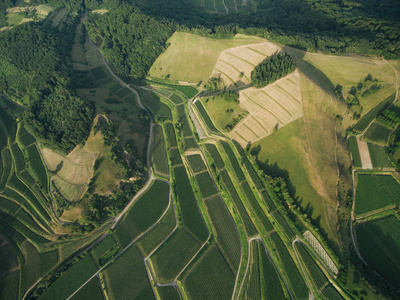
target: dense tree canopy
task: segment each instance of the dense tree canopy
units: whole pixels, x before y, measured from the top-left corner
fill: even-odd
[[[265,86],[283,77],[292,72],[296,69],[296,65],[294,61],[291,56],[287,53],[282,53],[266,58],[265,60],[255,67],[251,74],[251,79],[252,83],[255,87],[260,88]]]
[[[7,8],[12,6],[13,4],[14,3],[10,0],[1,0],[0,3],[0,28],[7,26],[7,15],[6,10]]]
[[[145,77],[148,71],[155,60],[162,52],[166,47],[166,41],[171,36],[174,31],[174,26],[170,22],[147,16],[132,6],[128,5],[123,5],[105,15],[96,19],[92,19],[87,25],[89,34],[94,41],[101,46],[102,51],[108,60],[119,74],[125,77],[130,77],[137,79]]]
[[[24,115],[29,126],[39,138],[49,146],[64,151],[70,151],[76,144],[84,142],[88,134],[93,115],[93,108],[88,102],[75,96],[72,89],[73,74],[66,59],[70,50],[71,38],[68,34],[47,31],[38,23],[26,23],[0,34],[0,92],[5,94],[12,99],[24,105],[28,108]]]

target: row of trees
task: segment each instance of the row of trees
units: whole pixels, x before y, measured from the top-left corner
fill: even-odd
[[[265,86],[283,77],[292,72],[296,69],[296,65],[292,57],[287,53],[280,53],[267,58],[258,65],[254,69],[251,74],[251,82],[255,87],[260,88]]]

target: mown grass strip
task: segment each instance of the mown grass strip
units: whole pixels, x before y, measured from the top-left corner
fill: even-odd
[[[199,113],[203,120],[205,125],[207,126],[207,130],[212,133],[217,134],[219,133],[218,129],[215,126],[205,109],[201,102],[201,101],[197,100],[194,104]]]

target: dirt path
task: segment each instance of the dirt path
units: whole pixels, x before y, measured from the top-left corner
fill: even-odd
[[[373,169],[373,167],[367,142],[363,141],[360,140],[360,136],[356,136],[357,143],[362,164],[362,168],[365,169]]]

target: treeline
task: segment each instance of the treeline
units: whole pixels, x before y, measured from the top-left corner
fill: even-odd
[[[0,3],[0,28],[7,26],[7,14],[6,9],[13,6],[13,2],[10,0],[1,0]]]
[[[171,22],[164,20],[150,17],[142,13],[137,9],[130,5],[123,5],[102,16],[92,16],[87,23],[87,27],[89,34],[94,42],[100,46],[102,51],[107,59],[118,73],[126,78],[140,79],[146,76],[151,66],[156,59],[167,47],[166,42],[175,30],[175,26]]]
[[[292,57],[287,53],[280,53],[267,58],[258,65],[255,68],[251,73],[251,81],[254,86],[260,88],[265,86],[283,77],[292,72],[296,69],[296,65]]]
[[[74,87],[74,74],[67,59],[73,43],[75,24],[67,25],[71,27],[62,32],[52,29],[47,29],[36,23],[30,22],[21,25],[0,34],[0,92],[6,95],[13,100],[27,107],[24,116],[28,128],[47,146],[65,152],[72,150],[76,145],[85,141],[89,132],[94,112],[92,104],[76,96],[73,91]]]
[[[356,5],[352,2],[321,0],[287,0],[283,1],[273,0],[257,0],[256,10],[248,14],[236,14],[222,15],[208,14],[199,7],[195,6],[188,0],[136,0],[132,1],[144,12],[153,16],[167,18],[174,21],[181,26],[181,30],[191,31],[199,34],[220,37],[232,36],[237,33],[243,33],[260,36],[291,46],[310,51],[320,50],[334,53],[355,52],[366,54],[381,54],[392,57],[400,56],[400,3],[397,1],[389,5],[385,2],[366,0],[359,0],[360,5]]]

